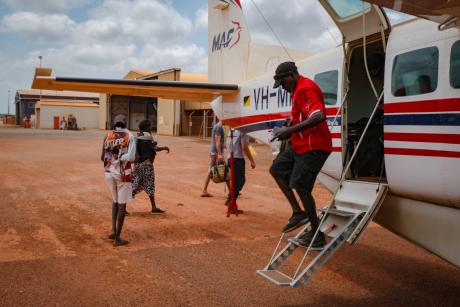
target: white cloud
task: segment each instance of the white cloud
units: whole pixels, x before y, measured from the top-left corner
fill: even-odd
[[[207,29],[208,25],[208,11],[207,7],[206,7],[198,9],[195,13],[195,27],[198,29]]]
[[[26,12],[18,12],[4,17],[1,21],[0,26],[0,32],[4,32],[15,33],[26,37],[30,39],[39,40],[53,40],[65,38],[72,32],[75,26],[75,22],[65,15],[59,15],[55,14],[49,15],[40,15],[36,13]]]
[[[177,42],[191,34],[193,27],[192,21],[179,14],[173,7],[163,2],[152,0],[106,0],[102,5],[92,12],[90,21],[83,23],[79,28],[80,35],[86,38],[90,37],[96,40],[107,39],[117,40],[121,43],[137,42],[141,43],[148,42],[165,44]]]
[[[200,47],[195,44],[185,45],[177,45],[166,47],[150,44],[146,44],[144,48],[140,53],[138,58],[134,59],[131,59],[131,63],[136,67],[157,67],[161,69],[173,68],[179,68],[183,71],[188,72],[207,73],[207,53],[205,49]]]
[[[66,12],[72,8],[81,6],[89,2],[89,0],[32,0],[0,0],[4,3],[14,11],[23,11],[36,12],[48,14],[53,13],[62,13]]]

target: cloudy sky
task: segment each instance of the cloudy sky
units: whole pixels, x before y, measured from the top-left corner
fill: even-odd
[[[120,78],[133,69],[150,69],[154,70],[177,67],[186,72],[207,73],[207,0],[0,0],[0,84],[0,113],[7,113],[8,90],[10,90],[10,112],[14,112],[13,95],[17,89],[30,87],[34,72],[34,68],[39,66],[39,55],[43,56],[42,67],[53,67],[53,74],[59,76]],[[247,20],[252,39],[263,42],[277,44],[275,38],[254,5],[254,1],[286,47],[303,49],[313,52],[333,47],[340,39],[340,35],[329,16],[325,14],[318,1],[280,0],[243,0],[242,4]],[[402,16],[391,14],[396,21]]]

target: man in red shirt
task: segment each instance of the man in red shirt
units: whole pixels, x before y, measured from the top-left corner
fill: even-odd
[[[287,225],[281,230],[286,233],[296,229],[310,221],[313,230],[302,235],[295,243],[305,246],[309,246],[319,225],[314,198],[311,193],[317,176],[332,150],[332,138],[326,120],[325,104],[321,90],[315,82],[300,75],[294,62],[284,62],[278,66],[274,77],[275,81],[274,88],[281,86],[285,90],[290,93],[292,98],[291,125],[282,127],[274,133],[273,140],[277,139],[281,141],[289,139],[290,143],[285,150],[278,155],[269,170],[292,207],[293,213]],[[326,243],[323,232],[319,232],[311,247],[321,247]],[[293,191],[297,192],[302,202],[305,212],[300,208]]]

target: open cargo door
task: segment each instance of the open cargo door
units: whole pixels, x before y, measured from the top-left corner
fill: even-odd
[[[365,0],[368,2],[384,7],[407,14],[430,20],[440,24],[440,30],[455,26],[460,26],[460,0]]]
[[[389,29],[389,23],[385,13],[381,7],[358,0],[319,0],[328,13],[334,21],[342,34],[345,42],[350,42],[360,38],[363,36],[363,23],[362,16],[365,15],[365,34],[368,36]]]

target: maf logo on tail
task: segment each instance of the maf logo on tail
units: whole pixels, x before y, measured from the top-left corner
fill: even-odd
[[[239,22],[233,21],[232,20],[233,27],[228,30],[218,34],[219,35],[214,35],[213,39],[212,48],[212,52],[217,51],[215,50],[220,50],[223,48],[228,48],[230,49],[239,42],[240,38],[240,33],[242,29]]]

